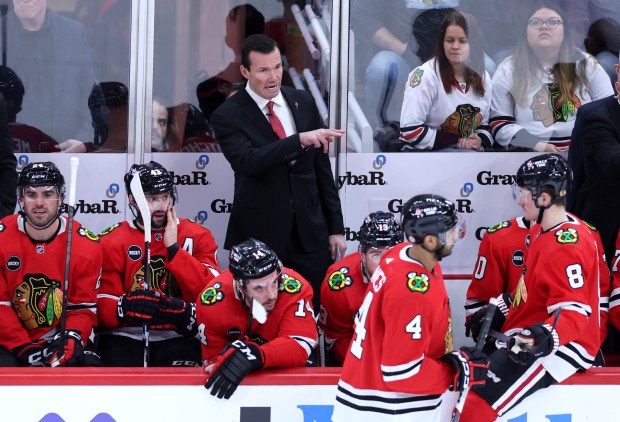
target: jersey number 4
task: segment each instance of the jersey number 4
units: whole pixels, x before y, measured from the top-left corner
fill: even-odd
[[[363,343],[366,337],[367,330],[366,327],[366,321],[368,314],[374,295],[372,291],[369,291],[365,297],[363,302],[355,317],[355,337],[351,344],[350,352],[357,358],[361,359],[363,351]],[[422,317],[419,313],[405,326],[405,331],[412,334],[412,339],[417,340],[422,338]]]

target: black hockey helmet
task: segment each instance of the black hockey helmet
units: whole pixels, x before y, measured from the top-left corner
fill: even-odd
[[[261,278],[275,271],[281,272],[282,266],[275,252],[262,242],[255,239],[251,238],[236,245],[231,248],[229,256],[229,269],[238,283],[243,287],[248,280]]]
[[[54,163],[48,161],[46,162],[34,162],[30,163],[20,172],[17,183],[17,189],[18,197],[23,196],[23,189],[29,186],[33,187],[44,186],[55,186],[57,189],[60,197],[64,199],[65,189],[65,181],[63,176]]]
[[[128,195],[132,194],[130,184],[135,174],[139,174],[142,187],[145,195],[152,195],[164,193],[169,193],[172,200],[172,205],[176,204],[176,191],[175,191],[172,177],[168,171],[160,164],[154,161],[150,161],[149,163],[141,164],[134,164],[124,178],[125,185]]]
[[[548,187],[553,188],[553,192],[548,192],[552,197],[552,204],[565,197],[572,187],[572,172],[568,163],[565,158],[558,154],[542,154],[526,160],[518,169],[516,177],[516,185],[520,188],[525,188],[529,190],[535,203],[537,203],[538,198],[544,187]]]
[[[358,235],[359,242],[362,249],[373,248],[384,248],[391,247],[403,241],[402,231],[399,223],[396,218],[392,213],[383,211],[378,211],[370,214],[365,218],[363,223],[360,228]]]
[[[438,195],[430,194],[422,194],[413,197],[404,204],[401,213],[401,222],[402,230],[407,240],[416,243],[422,243],[426,235],[438,235],[444,244],[445,242],[445,233],[452,228],[456,226],[459,220],[455,207],[453,203]]]

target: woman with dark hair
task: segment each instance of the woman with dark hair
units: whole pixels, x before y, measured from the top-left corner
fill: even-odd
[[[471,16],[453,10],[444,17],[438,34],[435,56],[411,72],[405,91],[401,112],[400,139],[395,149],[402,151],[431,150],[466,150],[481,151],[492,146],[493,141],[488,126],[491,84],[489,75],[484,69],[484,59],[479,34]]]
[[[493,86],[491,112],[491,126],[495,141],[503,147],[530,150],[553,152],[568,150],[577,110],[581,105],[611,95],[612,91],[609,77],[595,59],[577,49],[569,40],[570,25],[565,25],[565,14],[556,3],[535,1],[522,14],[523,22],[519,27],[522,32],[514,53],[500,64],[493,78]]]

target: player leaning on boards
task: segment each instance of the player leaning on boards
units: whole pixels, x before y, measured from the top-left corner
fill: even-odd
[[[202,355],[209,378],[205,386],[215,396],[228,399],[234,392],[239,384],[250,371],[262,368],[279,367],[299,367],[305,365],[317,341],[317,332],[312,305],[313,292],[310,284],[296,272],[283,266],[273,250],[260,241],[250,239],[230,248],[229,269],[212,281],[199,297],[197,303],[198,335],[202,342]],[[267,310],[266,320],[261,322],[251,316],[257,315],[256,308]]]
[[[18,180],[17,193],[20,209],[19,213],[4,218],[0,224],[0,290],[0,366],[101,366],[101,360],[94,352],[94,345],[88,341],[96,320],[96,291],[101,271],[102,254],[98,238],[74,220],[68,279],[68,306],[63,310],[63,287],[68,239],[68,218],[61,215],[65,196],[65,186],[64,177],[53,163],[49,162],[29,163],[21,172]],[[58,328],[64,311],[66,316],[64,333],[60,333]]]
[[[401,224],[406,242],[391,248],[383,257],[372,278],[365,297],[356,317],[355,333],[341,373],[332,420],[338,422],[363,421],[415,421],[434,422],[445,421],[450,416],[455,397],[444,394],[451,390],[462,391],[470,386],[484,381],[487,364],[484,354],[474,354],[472,348],[465,347],[453,352],[450,310],[439,261],[450,254],[456,241],[465,234],[453,204],[438,195],[423,194],[413,197],[402,207]]]
[[[527,397],[539,390],[564,380],[578,371],[590,368],[601,343],[598,311],[599,301],[599,262],[597,257],[601,255],[595,236],[585,223],[565,211],[565,198],[572,185],[572,173],[565,159],[556,153],[532,157],[521,165],[517,173],[517,202],[523,208],[525,219],[539,223],[532,227],[529,246],[522,275],[515,292],[503,326],[494,326],[510,337],[507,344],[497,341],[498,349],[489,355],[489,368],[485,385],[472,387],[461,414],[460,422],[477,422],[494,421]],[[495,325],[502,318],[494,318]]]
[[[115,224],[101,233],[101,240],[104,252],[102,281],[98,296],[98,349],[106,366],[140,366],[144,365],[143,324],[148,324],[150,331],[150,366],[201,366],[200,347],[197,339],[183,335],[195,330],[195,313],[193,302],[209,281],[220,273],[216,257],[217,245],[209,230],[194,222],[183,218],[177,218],[175,208],[177,196],[170,173],[158,163],[152,161],[145,164],[134,164],[124,178],[130,206],[136,219]],[[145,234],[142,214],[137,207],[130,185],[136,174],[140,179],[140,183],[146,199],[152,230],[150,242],[151,256],[149,291],[145,291]],[[182,325],[174,324],[180,319],[187,322]]]
[[[389,248],[401,242],[403,237],[399,222],[391,212],[378,211],[370,214],[365,218],[358,233],[359,245],[357,251],[346,256],[329,267],[321,288],[321,301],[318,324],[324,331],[327,347],[336,362],[328,362],[339,366],[343,363],[354,333],[354,317],[362,302],[372,275],[378,266],[381,258]]]

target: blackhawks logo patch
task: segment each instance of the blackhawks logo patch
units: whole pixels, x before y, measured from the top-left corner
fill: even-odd
[[[577,243],[578,239],[578,235],[577,231],[573,228],[569,228],[566,230],[560,229],[555,232],[557,242],[561,244],[573,244]]]
[[[287,274],[283,274],[283,281],[281,285],[280,290],[290,294],[292,294],[300,292],[302,287],[302,283],[297,279]]]
[[[338,291],[346,287],[350,286],[353,282],[352,278],[348,275],[350,271],[348,267],[343,267],[331,273],[328,279],[328,284],[331,290]]]
[[[494,225],[487,228],[487,233],[491,234],[496,232],[502,229],[510,227],[510,222],[506,221]]]
[[[99,237],[104,236],[108,234],[121,225],[119,224],[121,223],[117,223],[103,230],[99,235]]]
[[[83,236],[90,240],[95,242],[99,242],[99,238],[98,236],[87,229],[83,227],[80,227],[77,232],[80,236]]]
[[[415,272],[411,272],[407,274],[408,281],[407,279],[407,285],[409,289],[413,292],[418,292],[423,294],[427,292],[430,286],[430,280],[427,274],[423,273],[419,274]]]
[[[414,88],[420,84],[421,83],[421,79],[425,70],[418,68],[413,71],[410,77],[409,83],[412,88]]]
[[[210,306],[224,299],[224,294],[219,290],[221,287],[221,283],[218,282],[213,285],[208,287],[202,292],[200,296],[200,300],[203,305]]]
[[[528,297],[526,282],[525,284],[524,276],[526,272],[526,268],[524,267],[519,280],[516,288],[515,295],[512,306],[512,308],[516,308],[520,306],[522,301],[523,303],[527,302],[527,295]]]

